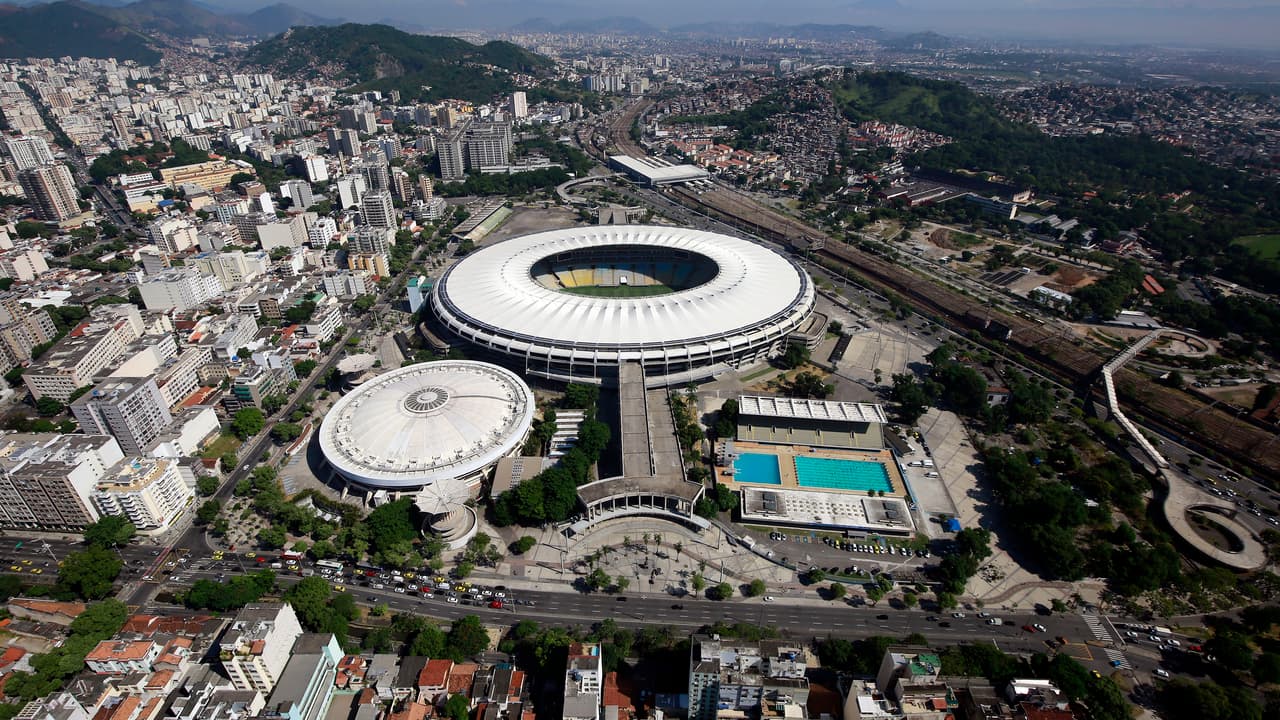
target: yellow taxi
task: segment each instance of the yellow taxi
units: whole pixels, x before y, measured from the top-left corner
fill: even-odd
[[[17,572],[22,572],[22,568],[20,566],[16,565],[11,565],[9,568],[10,571]]]
[[[220,550],[215,552],[211,555],[213,560],[222,560],[224,556],[224,552]]]
[[[22,565],[26,565],[28,566],[32,565],[32,560],[28,559],[24,559],[20,561]]]
[[[256,558],[257,554],[255,551],[251,551],[244,553],[243,557],[248,558]]]
[[[413,579],[417,576],[412,571],[408,571],[403,574],[403,578],[409,579]]]
[[[30,572],[38,575],[43,573],[43,569],[39,568],[31,568]]]
[[[333,587],[333,591],[336,592],[345,592],[345,587],[342,585],[334,585]]]

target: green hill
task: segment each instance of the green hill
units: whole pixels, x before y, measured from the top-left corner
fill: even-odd
[[[250,48],[242,58],[242,66],[268,69],[276,73],[318,76],[343,75],[360,89],[399,90],[405,99],[431,100],[451,97],[481,102],[512,89],[511,72],[540,73],[552,67],[552,61],[507,42],[495,41],[480,46],[455,38],[409,34],[385,25],[344,24],[332,27],[294,28]]]
[[[104,58],[113,57],[120,60],[132,60],[145,64],[155,63],[161,57],[151,39],[101,13],[105,9],[74,2],[60,2],[23,8],[0,4],[0,58],[51,57],[67,56]]]

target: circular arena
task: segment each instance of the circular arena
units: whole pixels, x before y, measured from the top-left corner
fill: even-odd
[[[620,362],[642,362],[649,385],[681,383],[706,378],[726,369],[748,365],[780,352],[791,335],[820,341],[822,328],[809,327],[816,296],[810,278],[796,263],[764,246],[730,236],[685,228],[650,226],[600,226],[562,229],[526,235],[483,248],[456,263],[435,283],[430,300],[434,320],[450,334],[503,356],[529,374],[563,381],[598,381],[614,377]]]
[[[531,427],[535,405],[532,391],[519,377],[504,368],[475,361],[443,360],[396,369],[368,380],[338,401],[325,416],[319,438],[322,454],[334,469],[350,482],[370,490],[385,490],[396,495],[425,489],[444,504],[463,501],[498,460],[519,450]]]

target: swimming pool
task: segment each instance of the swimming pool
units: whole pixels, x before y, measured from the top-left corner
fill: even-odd
[[[781,479],[777,456],[768,454],[754,453],[742,453],[733,461],[734,473],[734,480],[739,483],[781,485]]]
[[[892,492],[892,486],[885,466],[881,463],[855,460],[803,456],[794,457],[798,484],[802,487],[858,491],[882,491],[886,493]]]

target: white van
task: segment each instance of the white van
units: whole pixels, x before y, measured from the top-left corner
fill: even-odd
[[[939,478],[940,474],[935,471],[930,471],[925,474],[925,477],[930,478]]]

